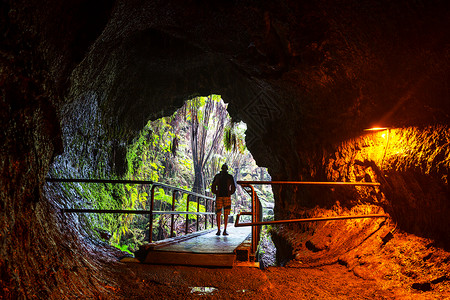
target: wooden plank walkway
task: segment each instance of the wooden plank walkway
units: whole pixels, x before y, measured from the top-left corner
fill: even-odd
[[[235,250],[248,238],[251,233],[251,227],[235,227],[229,223],[227,231],[230,235],[226,236],[216,236],[216,229],[201,235],[198,235],[192,238],[183,240],[178,243],[170,243],[166,245],[162,244],[149,247],[149,251],[144,262],[152,264],[167,264],[186,265],[207,266],[232,267],[236,260],[236,254]]]

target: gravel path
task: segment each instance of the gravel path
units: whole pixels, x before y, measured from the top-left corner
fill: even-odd
[[[196,299],[200,298],[217,299],[400,299],[433,299],[450,297],[450,295],[436,294],[432,291],[426,293],[412,290],[406,290],[402,287],[394,288],[384,288],[383,283],[371,280],[365,280],[356,276],[344,266],[336,264],[313,268],[272,267],[262,270],[255,268],[242,267],[226,268],[208,268],[177,266],[148,265],[133,263],[118,263],[112,271],[116,274],[121,286],[115,287],[111,286],[111,299]]]

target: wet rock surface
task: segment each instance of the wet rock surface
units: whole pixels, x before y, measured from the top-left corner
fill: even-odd
[[[277,266],[276,257],[276,249],[275,245],[272,240],[270,233],[269,233],[262,235],[258,248],[257,255],[257,259],[260,264],[260,268],[263,269],[267,268],[271,266]]]

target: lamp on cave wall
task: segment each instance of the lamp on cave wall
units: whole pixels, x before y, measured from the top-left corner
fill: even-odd
[[[381,161],[381,165],[383,165],[384,160],[389,143],[390,131],[391,128],[389,127],[381,127],[375,126],[370,128],[364,129],[364,131],[377,132],[386,131],[386,135],[384,132],[381,136],[384,138],[386,138],[386,145],[385,147],[383,156]]]
[[[390,129],[390,127],[371,127],[373,128],[364,129],[364,131],[381,131]]]

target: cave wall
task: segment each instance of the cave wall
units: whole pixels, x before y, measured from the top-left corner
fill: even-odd
[[[44,195],[44,180],[53,158],[64,151],[61,133],[59,113],[62,93],[67,87],[67,77],[79,57],[90,44],[83,36],[75,45],[77,31],[88,25],[81,24],[98,18],[96,14],[90,19],[66,18],[68,10],[72,12],[83,3],[61,3],[57,2],[37,3],[30,1],[1,1],[0,6],[1,57],[0,62],[0,129],[1,156],[0,163],[0,299],[50,298],[57,299],[72,297],[97,297],[111,294],[106,287],[109,281],[93,273],[104,273],[101,261],[111,261],[112,257],[95,241],[89,241],[83,227],[60,213],[60,194]],[[80,17],[87,17],[82,12]]]
[[[114,281],[106,273],[98,277],[91,275],[101,269],[101,262],[111,258],[99,255],[98,246],[85,239],[78,221],[58,214],[57,208],[66,204],[52,189],[43,197],[44,178],[53,162],[53,174],[97,175],[97,166],[78,168],[79,157],[103,164],[105,172],[120,173],[112,151],[100,152],[97,144],[126,146],[147,120],[170,114],[186,100],[196,95],[221,94],[233,119],[247,122],[247,144],[259,165],[268,167],[273,180],[361,180],[382,182],[381,188],[370,191],[363,189],[326,190],[320,189],[276,190],[276,218],[344,212],[387,211],[402,230],[436,240],[448,248],[449,225],[445,218],[449,211],[448,169],[449,79],[449,14],[446,1],[317,1],[313,2],[241,1],[98,1],[94,4],[81,1],[10,1],[1,4],[1,128],[0,138],[3,145],[1,152],[1,255],[2,293],[10,298],[75,294],[106,295]],[[407,153],[386,152],[386,157],[364,152],[383,144],[362,130],[375,125],[392,127],[391,136],[409,144]],[[80,148],[75,150],[73,140],[80,140]],[[49,273],[55,279],[44,282]]]

